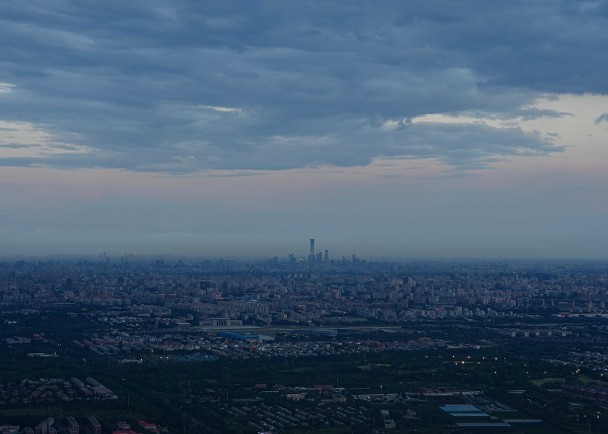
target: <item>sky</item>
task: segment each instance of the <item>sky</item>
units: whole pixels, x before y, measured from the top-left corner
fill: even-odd
[[[334,259],[353,254],[369,258],[459,257],[537,258],[608,258],[608,1],[560,0],[464,1],[325,0],[295,1],[109,0],[7,0],[0,2],[0,256],[102,254],[286,257],[289,251],[306,256],[310,237]]]

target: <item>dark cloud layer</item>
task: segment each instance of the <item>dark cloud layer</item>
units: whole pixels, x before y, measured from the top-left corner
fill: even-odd
[[[601,123],[604,122],[608,122],[608,113],[603,113],[603,114],[597,117],[594,122],[596,125]]]
[[[58,144],[75,143],[88,147],[89,153],[52,154],[34,158],[0,159],[2,165],[46,164],[61,167],[116,167],[136,170],[187,171],[210,168],[277,169],[321,165],[365,165],[377,157],[434,158],[458,168],[478,167],[503,156],[546,154],[560,150],[544,138],[512,128],[495,128],[480,124],[409,123],[408,119],[427,114],[470,114],[507,119],[568,115],[525,107],[541,94],[555,92],[608,94],[608,58],[603,56],[608,38],[608,7],[605,2],[548,0],[500,2],[477,1],[373,2],[318,1],[300,2],[110,1],[15,1],[0,2],[0,84],[0,120],[30,122],[52,132]]]

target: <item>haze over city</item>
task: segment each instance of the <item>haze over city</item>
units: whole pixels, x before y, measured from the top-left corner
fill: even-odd
[[[291,252],[307,255],[309,237],[336,256],[355,254],[362,257],[485,257],[608,258],[608,59],[606,55],[608,4],[604,1],[438,1],[206,2],[157,0],[124,2],[4,1],[0,10],[0,255],[99,254],[163,254],[217,256],[284,256]]]

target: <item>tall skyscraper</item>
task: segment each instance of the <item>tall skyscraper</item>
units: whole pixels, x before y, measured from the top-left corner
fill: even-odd
[[[410,293],[412,290],[415,284],[415,283],[412,277],[410,276],[404,276],[403,278],[403,282],[404,290],[408,293]]]
[[[310,249],[309,262],[311,262],[311,263],[315,261],[315,250],[314,246],[315,242],[315,239],[310,239]]]

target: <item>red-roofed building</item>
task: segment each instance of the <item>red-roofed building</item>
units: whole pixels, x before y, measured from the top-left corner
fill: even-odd
[[[156,424],[148,422],[141,420],[137,422],[140,426],[146,430],[154,432],[158,432],[158,428]]]

